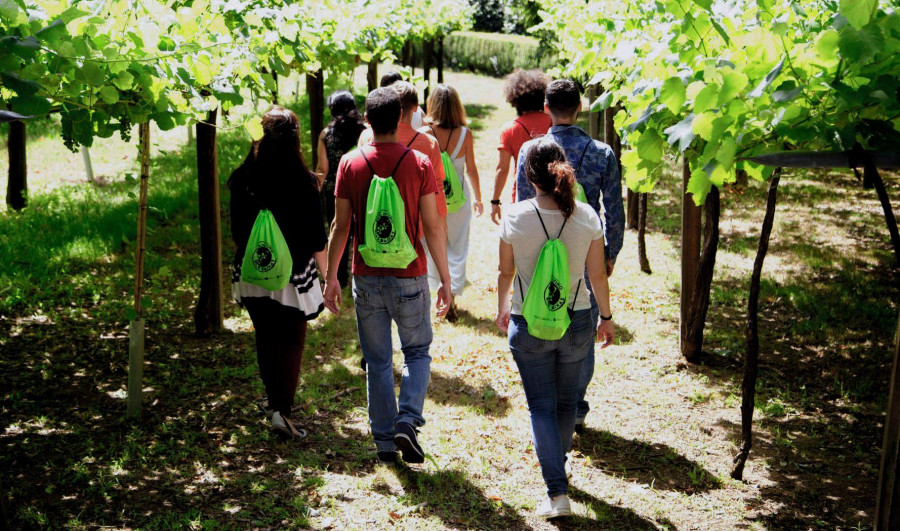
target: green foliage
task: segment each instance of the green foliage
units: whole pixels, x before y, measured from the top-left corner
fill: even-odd
[[[749,156],[782,149],[845,150],[859,144],[868,149],[896,149],[900,139],[900,80],[896,79],[900,68],[900,16],[896,4],[874,0],[713,0],[617,1],[541,0],[544,7],[542,30],[554,32],[560,55],[567,62],[556,73],[576,76],[604,86],[604,94],[594,107],[621,106],[614,122],[630,151],[623,155],[629,187],[643,191],[651,190],[660,175],[656,137],[663,133],[674,155],[685,155],[692,170],[691,192],[700,204],[711,187],[733,181],[735,170],[742,169],[760,180],[772,172],[745,160]],[[656,132],[651,140],[641,140],[650,131]]]
[[[447,36],[444,40],[444,51],[447,64],[456,69],[469,70],[496,76],[506,75],[517,68],[548,68],[555,63],[555,57],[549,54],[547,49],[542,47],[537,39],[524,36],[462,31]]]

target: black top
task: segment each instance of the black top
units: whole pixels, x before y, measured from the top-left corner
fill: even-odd
[[[327,236],[323,222],[320,195],[310,182],[311,176],[298,175],[288,189],[270,190],[257,190],[254,185],[253,166],[246,164],[236,170],[232,180],[230,205],[232,237],[237,248],[234,258],[234,263],[238,268],[242,261],[252,228],[258,214],[262,208],[268,208],[272,213],[287,243],[293,262],[292,274],[300,274],[306,269],[314,253],[324,250],[327,243]]]

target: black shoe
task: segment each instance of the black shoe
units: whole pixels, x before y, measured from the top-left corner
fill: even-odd
[[[395,463],[397,458],[397,451],[378,451],[377,454],[378,461],[381,463],[387,463],[385,464]]]
[[[360,366],[363,371],[363,372],[367,372],[367,363],[365,359],[361,357],[360,362]]]
[[[423,463],[425,455],[417,440],[417,435],[418,431],[412,424],[405,422],[398,422],[396,425],[396,433],[394,437],[395,443],[401,451],[403,460],[408,463]]]
[[[579,421],[581,422],[576,422],[574,430],[579,435],[583,434],[586,428],[583,420]]]

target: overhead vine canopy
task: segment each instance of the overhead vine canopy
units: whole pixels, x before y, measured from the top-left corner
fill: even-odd
[[[667,150],[685,154],[692,172],[689,190],[700,205],[713,185],[720,186],[734,179],[736,169],[743,169],[756,179],[766,179],[771,171],[742,158],[785,148],[800,149],[847,150],[858,144],[867,149],[896,149],[900,142],[900,2],[881,0],[622,0],[542,0],[544,27],[556,34],[559,51],[568,62],[559,72],[600,84],[605,90],[593,104],[594,110],[621,105],[615,124],[630,149],[622,155],[628,187],[639,192],[651,191],[661,174]]]
[[[293,2],[283,0],[107,1],[0,0],[0,105],[21,114],[39,116],[57,112],[61,115],[63,139],[71,149],[92,144],[94,137],[108,137],[117,132],[128,139],[132,124],[151,120],[164,130],[202,116],[217,105],[225,109],[240,104],[253,95],[271,94],[276,88],[274,75],[320,70],[349,71],[360,61],[390,59],[408,38],[432,38],[468,26],[471,10],[466,0],[438,0],[424,3],[411,0],[323,0]],[[259,125],[252,121],[247,126],[252,130]]]

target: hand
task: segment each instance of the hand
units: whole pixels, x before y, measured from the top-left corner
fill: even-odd
[[[484,211],[484,207],[482,202],[480,201],[476,201],[473,206],[473,210],[476,216],[476,217],[480,217],[483,213]]]
[[[500,331],[504,333],[508,333],[508,330],[510,318],[510,308],[502,308],[498,310],[496,318],[496,323]]]
[[[600,349],[605,348],[613,344],[615,333],[613,324],[611,320],[606,320],[600,319],[596,331],[597,333],[596,342],[602,342]]]
[[[502,217],[500,205],[496,205],[492,204],[491,207],[491,220],[497,225],[501,224],[499,222]]]
[[[449,283],[444,283],[442,282],[437,292],[436,308],[437,310],[437,317],[442,318],[447,314],[452,303],[453,299]]]
[[[323,297],[325,306],[334,314],[339,314],[342,303],[342,295],[340,285],[336,278],[332,281],[326,281]]]
[[[614,268],[614,264],[612,260],[610,258],[606,258],[607,277],[611,277],[613,273]]]

